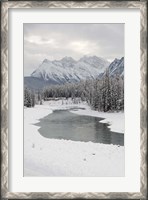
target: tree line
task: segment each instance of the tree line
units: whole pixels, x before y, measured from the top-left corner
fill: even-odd
[[[118,75],[118,74],[113,77],[109,77],[109,72],[107,69],[102,79],[91,79],[83,81],[81,81],[78,83],[69,83],[62,85],[54,85],[44,88],[43,92],[43,96],[44,100],[47,100],[51,98],[56,98],[65,97],[66,99],[70,98],[74,99],[79,98],[83,101],[85,101],[95,110],[107,112],[108,111],[117,111],[124,110],[124,79]]]
[[[29,107],[34,107],[35,105],[35,96],[34,92],[29,89],[26,87],[24,89],[24,106]]]
[[[38,103],[42,104],[42,99],[44,99],[44,101],[48,100],[52,98],[54,99],[57,98],[72,98],[72,100],[75,100],[79,98],[82,100],[80,101],[85,101],[90,105],[92,109],[99,111],[107,112],[110,111],[117,111],[124,110],[124,79],[117,74],[115,76],[111,77],[108,70],[107,69],[102,79],[91,79],[74,83],[67,83],[63,85],[51,85],[43,89],[42,92],[37,92],[36,94],[32,91],[27,88],[24,89],[24,106],[28,107],[32,107],[36,104],[34,103]]]

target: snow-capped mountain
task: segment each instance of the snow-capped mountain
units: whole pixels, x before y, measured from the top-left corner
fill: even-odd
[[[114,76],[115,74],[119,74],[120,76],[124,76],[124,57],[120,58],[122,59],[118,59],[116,58],[109,66],[109,72],[110,76]]]
[[[123,57],[120,59],[115,58],[115,60],[109,65],[108,70],[109,70],[109,74],[110,76],[114,76],[118,74],[119,75],[122,77],[124,77],[124,57]],[[102,72],[99,76],[99,78],[102,78],[104,76],[105,72],[103,74]]]
[[[69,82],[77,82],[81,80],[83,80],[91,78],[101,78],[105,75],[105,70],[108,69],[109,71],[109,75],[114,77],[117,73],[118,74],[122,77],[124,77],[124,56],[120,59],[115,58],[115,60],[111,63],[104,59],[96,56],[88,57],[89,56],[84,56],[77,61],[70,57],[64,57],[63,59],[59,60],[50,61],[46,59],[42,62],[40,66],[28,77],[24,77],[24,82],[25,86],[31,89],[36,90],[41,89],[46,86],[50,85],[61,84]]]
[[[69,82],[75,82],[91,78],[96,78],[99,74],[104,72],[107,67],[108,67],[110,63],[106,60],[102,58],[96,56],[92,56],[88,57],[89,56],[84,56],[77,61],[70,57],[64,57],[64,58],[60,60],[56,60],[52,61],[45,59],[41,64],[31,75],[31,77],[37,78],[45,81],[56,82],[59,84]]]

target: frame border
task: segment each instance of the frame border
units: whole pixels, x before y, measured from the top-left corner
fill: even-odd
[[[1,158],[1,199],[7,199],[11,198],[16,199],[53,199],[73,199],[77,198],[90,199],[139,199],[147,199],[147,0],[139,1],[121,1],[117,0],[115,1],[83,1],[79,2],[73,1],[8,1],[3,1],[1,4],[1,95]],[[33,8],[49,8],[47,9],[58,8],[62,9],[64,8],[68,9],[73,8],[88,8],[92,9],[97,8],[136,8],[140,9],[140,50],[141,64],[140,69],[141,73],[140,98],[141,103],[140,108],[140,151],[141,155],[140,172],[140,193],[122,193],[112,192],[102,193],[98,192],[74,193],[70,192],[62,193],[58,192],[54,193],[47,192],[43,193],[38,192],[36,193],[31,192],[27,193],[13,193],[8,191],[8,117],[9,119],[8,112],[8,57],[9,53],[8,52],[8,16],[9,8],[14,8],[18,9],[22,8],[26,9]]]

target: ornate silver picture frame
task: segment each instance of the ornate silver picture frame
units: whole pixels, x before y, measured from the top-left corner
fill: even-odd
[[[2,1],[1,4],[1,65],[1,157],[1,199],[72,199],[76,198],[93,199],[147,199],[147,1],[83,1],[79,2],[71,1]],[[125,8],[131,10],[135,8],[140,9],[140,73],[141,77],[140,90],[140,157],[140,189],[139,187],[140,192],[98,192],[78,192],[80,193],[72,192],[39,192],[27,192],[29,193],[21,192],[9,192],[8,184],[9,182],[9,171],[11,167],[9,164],[11,152],[8,153],[10,136],[9,133],[11,117],[11,107],[9,107],[11,99],[9,97],[10,89],[8,72],[9,66],[9,44],[8,38],[9,34],[8,23],[10,23],[9,10],[14,8],[18,10],[25,9],[48,8],[49,10],[54,8],[63,9],[69,9],[74,8],[79,9],[83,8],[84,9],[91,9],[100,8],[109,9],[113,8],[120,9]],[[9,72],[13,70],[12,68]]]

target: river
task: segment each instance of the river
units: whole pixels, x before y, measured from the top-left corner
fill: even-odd
[[[54,110],[53,113],[41,119],[39,123],[38,123],[34,125],[40,126],[39,131],[40,134],[44,137],[52,139],[62,139],[76,141],[90,142],[89,141],[96,143],[111,144],[122,146],[124,146],[124,134],[109,131],[108,124],[102,123],[100,123],[101,118],[89,116],[85,116],[79,115],[72,113],[68,110]]]

